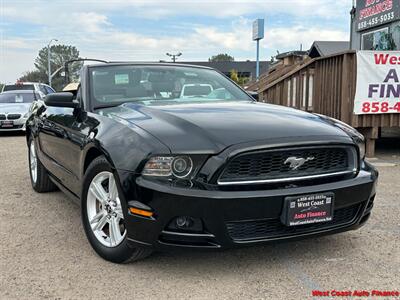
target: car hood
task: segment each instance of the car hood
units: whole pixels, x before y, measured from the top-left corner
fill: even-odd
[[[127,124],[138,126],[150,133],[164,143],[175,153],[193,152],[204,153],[216,153],[232,145],[257,141],[261,141],[297,138],[304,137],[326,137],[330,136],[341,137],[347,140],[350,138],[342,130],[325,122],[319,116],[286,107],[249,101],[250,102],[221,102],[194,104],[183,104],[147,106],[130,103],[112,108],[104,109],[102,113]]]
[[[19,104],[13,103],[0,103],[0,114],[10,114],[8,113],[17,114],[15,113],[23,114],[27,113],[31,104],[32,103],[17,103]]]

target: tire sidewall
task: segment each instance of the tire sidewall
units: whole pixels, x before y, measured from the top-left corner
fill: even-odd
[[[36,177],[36,182],[33,181],[31,167],[31,144],[36,142],[34,140],[31,135],[28,141],[28,159],[29,169],[29,173],[31,184],[34,190],[37,190],[38,183],[39,177],[39,161],[37,156],[36,145],[35,146],[37,164],[36,169],[37,174]]]
[[[125,235],[124,239],[118,246],[114,247],[108,247],[100,243],[94,234],[89,223],[87,215],[87,198],[89,187],[94,177],[101,172],[106,171],[113,173],[115,177],[115,173],[105,158],[102,156],[97,158],[91,163],[86,172],[84,176],[82,189],[81,200],[81,214],[83,226],[87,237],[91,245],[98,255],[105,259],[113,262],[120,263],[127,261],[131,257],[134,250],[128,246],[127,238],[128,234]],[[126,206],[121,203],[122,207]],[[124,200],[122,200],[120,196],[121,202]]]

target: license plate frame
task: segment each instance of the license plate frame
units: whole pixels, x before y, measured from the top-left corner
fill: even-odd
[[[296,226],[310,224],[329,222],[333,220],[334,210],[334,204],[335,196],[333,192],[323,192],[319,193],[285,197],[283,209],[281,216],[281,222],[287,226]]]

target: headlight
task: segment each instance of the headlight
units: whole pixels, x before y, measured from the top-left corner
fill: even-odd
[[[186,156],[181,156],[179,157],[175,157],[172,162],[172,172],[175,177],[180,178],[185,178],[189,175],[192,170],[193,166],[193,163],[190,157]]]
[[[148,176],[155,176],[168,177],[173,176],[177,178],[188,178],[191,173],[193,169],[193,164],[192,159],[188,156],[175,156],[177,157],[169,156],[156,156],[149,159],[145,165],[142,174]]]
[[[24,114],[23,117],[24,118],[28,118],[29,114],[29,112],[28,112]]]
[[[146,163],[144,168],[142,172],[143,175],[154,176],[162,176],[166,177],[171,175],[172,173],[171,168],[171,164],[173,160],[173,157],[158,156],[148,159],[150,160]]]
[[[363,135],[354,128],[347,124],[341,121],[324,115],[316,114],[317,115],[333,125],[340,128],[341,129],[347,133],[353,140],[357,145],[359,149],[361,159],[365,158],[365,139]]]

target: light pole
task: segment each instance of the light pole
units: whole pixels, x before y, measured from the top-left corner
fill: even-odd
[[[51,54],[50,45],[52,41],[56,41],[56,42],[59,40],[55,39],[51,39],[48,44],[47,46],[48,54],[48,80],[50,87],[51,85],[51,78],[52,80],[51,71],[51,61],[50,56]]]
[[[166,53],[167,56],[171,57],[172,60],[175,64],[176,60],[176,57],[178,57],[182,55],[182,53],[180,52],[176,54],[174,54]]]

